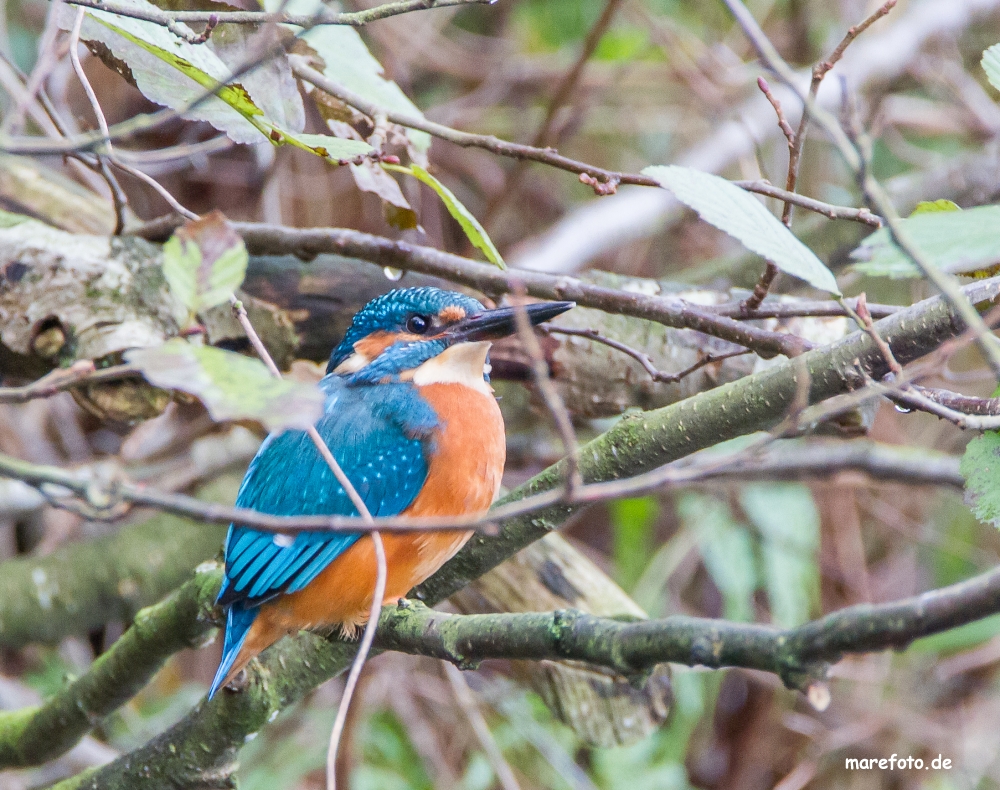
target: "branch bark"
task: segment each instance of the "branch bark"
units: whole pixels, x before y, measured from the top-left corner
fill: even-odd
[[[887,363],[867,333],[856,333],[836,343],[677,404],[624,420],[580,450],[580,468],[585,480],[612,480],[635,474],[723,441],[776,425],[804,390],[811,404],[850,391],[867,376],[878,379],[887,372]],[[140,783],[149,790],[189,785],[227,787],[237,750],[277,712],[350,664],[354,646],[322,640],[311,634],[279,642],[253,665],[243,692],[219,694],[212,702],[201,702],[183,720],[136,751],[104,767],[60,784],[59,788],[127,788]],[[901,646],[914,638],[985,616],[1000,606],[1000,572],[993,572],[958,585],[885,607],[855,607],[803,627],[789,636],[762,626],[734,626],[741,639],[720,645],[715,629],[685,632],[696,662],[712,660],[717,646],[728,663],[776,669],[795,686],[812,678],[813,664],[848,650]],[[567,507],[558,507],[510,521],[498,537],[475,536],[462,551],[414,594],[430,605],[440,601],[559,525],[575,511]],[[901,364],[909,363],[964,332],[965,327],[946,301],[936,296],[875,324]],[[561,485],[564,471],[558,463],[508,496],[506,502]],[[615,666],[642,668],[652,657],[643,629],[657,626],[615,623],[611,628],[637,628],[637,650]],[[966,287],[966,295],[982,309],[1000,297],[1000,279],[994,278]],[[549,639],[572,633],[547,614],[548,621],[533,621],[534,615],[489,615],[483,617],[524,618]],[[792,640],[798,650],[796,664],[776,657],[774,645]],[[809,373],[808,387],[801,386],[799,376]]]
[[[129,622],[142,607],[148,606],[173,590],[187,578],[193,567],[216,554],[224,536],[224,528],[207,525],[159,513],[143,523],[123,528],[118,534],[64,547],[45,557],[7,560],[0,567],[0,646],[19,648],[31,642],[56,643],[68,634],[84,634],[111,621]]]
[[[361,259],[375,264],[431,275],[474,288],[491,296],[515,292],[522,288],[529,295],[540,299],[572,300],[583,306],[651,320],[669,326],[696,330],[745,347],[766,358],[778,355],[795,356],[809,348],[810,344],[795,336],[773,332],[723,317],[712,315],[678,299],[634,293],[624,293],[616,289],[587,283],[575,278],[555,276],[527,270],[504,270],[452,254],[347,229],[329,228],[298,229],[257,223],[233,223],[251,251],[258,254],[292,254],[308,259],[322,253],[333,253]]]

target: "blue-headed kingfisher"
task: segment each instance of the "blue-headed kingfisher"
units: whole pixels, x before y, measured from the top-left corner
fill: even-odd
[[[342,342],[334,349],[320,386],[326,396],[324,413],[315,426],[373,516],[475,516],[486,512],[499,490],[505,459],[505,433],[501,414],[489,383],[488,353],[492,340],[515,333],[515,308],[486,309],[479,301],[459,293],[424,287],[392,291],[369,302],[355,317]],[[368,619],[377,571],[373,541],[361,533],[310,532],[287,536],[231,525],[225,546],[225,577],[217,602],[227,610],[223,655],[209,696],[229,682],[252,658],[285,635],[305,629],[338,627],[349,636]],[[268,436],[249,466],[235,504],[273,515],[359,515],[306,433],[291,430]],[[440,568],[471,537],[468,531],[424,531],[383,534],[388,578],[383,603],[397,600]],[[524,308],[532,325],[541,323],[571,308],[571,302],[529,304]]]

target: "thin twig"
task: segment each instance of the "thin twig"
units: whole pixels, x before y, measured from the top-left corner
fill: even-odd
[[[449,662],[443,662],[444,670],[456,699],[463,711],[500,783],[502,790],[521,790],[518,781],[491,732],[480,710],[476,700],[461,670]]]
[[[741,0],[724,0],[764,64],[776,74],[784,84],[797,94],[805,104],[812,120],[821,125],[855,175],[868,202],[882,217],[896,246],[945,297],[968,327],[974,330],[977,343],[996,375],[1000,375],[1000,346],[974,307],[964,296],[956,278],[938,269],[915,244],[909,234],[902,226],[902,220],[888,195],[866,165],[862,152],[835,118],[818,104],[814,98],[800,91],[794,71],[784,60]]]
[[[767,301],[755,310],[742,314],[742,303],[734,303],[701,306],[704,311],[717,315],[748,320],[774,318],[815,317],[830,317],[851,316],[840,301],[798,300],[786,302],[772,300]],[[902,306],[868,303],[868,309],[873,318],[880,319],[887,317],[906,308]],[[851,300],[845,298],[844,301],[849,305]]]
[[[794,335],[770,331],[728,318],[717,316],[675,297],[647,295],[591,284],[575,278],[525,270],[513,272],[427,247],[395,241],[349,229],[321,228],[300,229],[265,224],[233,222],[232,226],[241,234],[251,251],[257,254],[298,254],[308,257],[324,252],[336,253],[369,261],[378,265],[439,276],[452,282],[464,284],[492,296],[513,292],[521,285],[531,297],[549,300],[569,300],[583,306],[654,321],[670,326],[693,329],[751,349],[760,356],[771,357],[781,354],[794,357],[813,347],[810,342]]]
[[[153,178],[139,169],[123,163],[116,158],[111,159],[114,166],[142,181],[154,189],[177,214],[189,220],[195,220],[200,219],[198,215],[181,204],[169,191]]]
[[[83,69],[78,53],[81,29],[86,13],[85,9],[81,7],[77,12],[69,41],[69,55],[75,72],[83,88],[97,120],[98,127],[106,141],[106,150],[107,154],[112,154],[112,145],[110,141],[110,134],[105,116],[94,91]]]
[[[536,162],[579,175],[582,181],[604,194],[598,187],[611,184],[626,184],[661,188],[661,184],[653,178],[639,174],[608,170],[560,155],[555,149],[509,142],[490,135],[475,134],[458,130],[426,119],[385,108],[354,92],[313,68],[305,57],[291,54],[289,61],[296,76],[372,118],[382,114],[392,123],[421,131],[460,146],[481,148],[495,154],[521,160]],[[831,218],[852,220],[878,226],[878,218],[865,208],[859,209],[837,206],[790,193],[761,180],[734,182],[742,188],[768,196],[792,201],[804,208]]]
[[[79,360],[68,368],[58,368],[29,384],[21,387],[0,387],[0,403],[22,403],[39,398],[46,398],[75,387],[141,377],[142,371],[132,365],[119,365],[96,370],[91,360]]]
[[[750,353],[747,349],[721,354],[706,354],[697,362],[677,373],[668,373],[657,368],[648,354],[621,342],[605,336],[595,330],[552,326],[543,326],[539,329],[547,334],[558,334],[581,337],[600,343],[630,356],[638,362],[654,381],[664,383],[677,383],[698,370],[710,364]]]
[[[142,20],[169,28],[179,22],[188,23],[211,23],[214,17],[217,24],[285,24],[305,28],[320,25],[340,25],[358,27],[390,17],[422,10],[477,4],[491,4],[495,0],[401,0],[361,11],[339,13],[324,7],[319,15],[305,15],[282,12],[244,11],[156,11],[117,0],[65,0],[70,4],[105,11],[126,17]]]
[[[515,307],[515,318],[518,337],[530,359],[533,382],[541,395],[557,429],[564,449],[566,461],[565,488],[566,496],[571,499],[583,483],[579,470],[578,444],[570,415],[562,399],[552,383],[548,365],[523,304],[519,299]],[[523,287],[515,287],[519,297],[523,296]]]

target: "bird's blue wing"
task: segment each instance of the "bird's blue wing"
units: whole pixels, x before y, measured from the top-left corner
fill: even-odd
[[[438,421],[434,412],[409,384],[350,387],[339,377],[329,376],[321,384],[328,394],[325,413],[316,427],[373,516],[391,516],[401,513],[417,496],[428,473],[424,447]],[[226,576],[218,601],[225,606],[236,602],[252,607],[280,593],[300,590],[360,537],[360,533],[308,532],[291,537],[240,527],[231,527],[226,546]],[[236,505],[275,515],[357,515],[357,511],[310,439],[299,430],[268,437],[251,464],[238,495]]]

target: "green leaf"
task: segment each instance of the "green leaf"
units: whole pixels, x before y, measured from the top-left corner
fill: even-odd
[[[960,470],[966,481],[967,498],[971,500],[973,512],[979,520],[1000,527],[1000,432],[987,431],[973,439],[968,443],[960,465]]]
[[[961,211],[961,209],[957,204],[950,200],[944,199],[940,199],[933,201],[920,201],[909,216],[921,215],[919,214],[957,211]]]
[[[934,266],[943,271],[954,274],[992,273],[1000,264],[1000,235],[995,231],[1000,223],[1000,206],[993,205],[955,211],[923,211],[901,221],[908,236]],[[883,228],[870,235],[850,256],[859,262],[852,268],[866,275],[897,278],[920,277],[921,273],[893,242],[887,228]]]
[[[653,541],[652,529],[655,523],[659,509],[656,497],[644,497],[623,499],[614,501],[609,505],[614,539],[614,558],[618,582],[625,590],[631,590],[641,575],[652,555]]]
[[[1000,44],[995,44],[984,51],[981,62],[983,68],[991,85],[998,90],[1000,90]]]
[[[641,172],[673,192],[677,199],[698,213],[702,219],[737,239],[749,249],[770,261],[782,271],[803,280],[817,288],[835,295],[841,295],[834,275],[810,249],[791,233],[756,197],[721,177],[689,168],[673,165],[647,167]]]
[[[159,25],[94,9],[88,9],[81,30],[81,40],[102,45],[110,54],[106,59],[116,63],[130,75],[141,92],[153,102],[176,109],[182,108],[203,95],[206,88],[213,88],[230,77],[230,70],[209,46],[189,44]],[[238,143],[258,143],[260,132],[249,119],[263,114],[241,84],[227,85],[185,114],[192,119],[206,121]],[[60,10],[59,23],[65,31],[72,28],[77,8],[65,6]],[[139,10],[158,11],[156,7],[143,0],[130,0]],[[165,63],[173,68],[164,68]]]
[[[773,622],[784,628],[791,628],[806,622],[819,604],[819,575],[816,555],[819,545],[820,519],[809,488],[800,484],[762,484],[745,486],[741,495],[741,506],[761,533],[766,585]]]
[[[485,230],[475,217],[457,198],[449,189],[423,168],[416,164],[406,167],[388,164],[382,164],[385,169],[403,173],[413,176],[436,192],[441,199],[449,213],[460,225],[471,243],[484,254],[489,261],[502,269],[507,269],[503,259]]]
[[[317,386],[273,377],[263,363],[253,358],[208,346],[197,346],[180,339],[173,339],[159,347],[136,349],[126,352],[127,361],[141,369],[144,377],[155,386],[185,392],[200,399],[216,421],[248,419],[260,422],[272,431],[290,428],[307,429],[322,415],[324,396]]]
[[[341,160],[349,160],[370,153],[373,149],[368,143],[361,141],[339,138],[328,135],[300,133],[294,133],[275,128],[270,135],[271,141],[277,145],[289,144],[300,149],[308,151],[329,161],[334,164],[339,164]]]
[[[216,210],[196,221],[188,222],[176,231],[164,246],[163,273],[170,289],[192,313],[198,313],[226,302],[242,283],[246,273],[248,255],[242,239],[230,226],[222,213]]]
[[[711,497],[695,494],[687,494],[680,499],[678,507],[681,518],[685,524],[697,534],[702,557],[706,569],[722,595],[724,603],[724,616],[728,619],[747,622],[754,620],[753,595],[757,585],[756,563],[751,542],[746,530],[735,522],[727,506]]]

